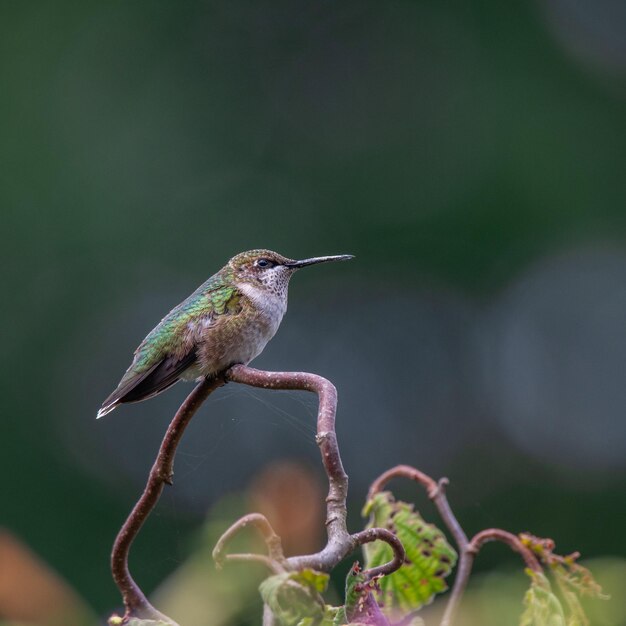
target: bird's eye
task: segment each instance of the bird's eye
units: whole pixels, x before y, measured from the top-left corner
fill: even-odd
[[[268,259],[262,258],[263,259],[258,259],[255,263],[257,267],[264,268],[270,268],[274,266],[274,263]]]

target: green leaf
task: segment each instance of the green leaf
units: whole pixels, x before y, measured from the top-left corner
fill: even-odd
[[[457,558],[456,552],[448,543],[443,533],[434,525],[426,523],[410,504],[395,500],[391,492],[382,492],[375,495],[366,505],[364,512],[371,514],[367,528],[380,527],[389,529],[400,539],[406,551],[407,561],[400,569],[390,575],[383,577],[379,582],[380,590],[374,594],[388,615],[407,614],[432,601],[433,597],[447,589],[446,577],[450,574]],[[364,545],[365,563],[366,568],[376,567],[392,559],[392,549],[384,542],[379,541]]]
[[[580,555],[576,552],[569,555],[563,556],[554,553],[555,543],[550,539],[545,539],[534,536],[528,533],[522,533],[519,538],[525,546],[531,549],[552,575],[565,602],[567,619],[563,622],[569,626],[589,626],[590,622],[579,599],[586,596],[597,599],[608,599],[601,587],[595,580],[589,570],[577,562]]]
[[[563,609],[560,602],[551,589],[550,584],[547,579],[543,574],[528,570],[531,580],[531,585],[525,595],[524,604],[526,608],[520,619],[520,626],[578,626],[577,622],[566,621]]]
[[[264,601],[269,607],[281,626],[307,626],[311,625],[320,626],[328,616],[330,607],[326,607],[320,595],[327,588],[329,575],[308,569],[297,572],[287,572],[272,576],[261,583],[259,590]],[[332,625],[332,620],[325,622]]]
[[[584,596],[599,599],[609,599],[603,592],[601,587],[595,580],[590,570],[577,562],[581,554],[577,552],[564,556],[554,553],[555,545],[551,539],[540,538],[528,533],[523,533],[518,536],[523,544],[530,549],[549,570],[553,575],[563,593],[572,592],[576,596]]]

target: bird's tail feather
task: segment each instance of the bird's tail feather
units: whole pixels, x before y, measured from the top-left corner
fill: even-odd
[[[107,405],[103,405],[101,409],[99,410],[97,414],[96,419],[99,419],[114,410],[118,406],[119,402],[115,401]]]
[[[120,384],[112,394],[106,398],[97,414],[97,420],[112,411],[120,404],[138,402],[157,395],[177,382],[183,372],[196,362],[196,352],[192,352],[181,359],[175,359],[171,357],[167,357],[158,362],[154,366],[138,375],[131,376],[125,380],[126,375]]]

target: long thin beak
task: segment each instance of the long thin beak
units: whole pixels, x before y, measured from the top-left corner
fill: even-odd
[[[332,256],[315,257],[307,259],[288,262],[284,264],[287,268],[288,267],[296,269],[315,264],[328,262],[335,261],[339,261],[348,260],[355,257],[352,255],[336,255]]]

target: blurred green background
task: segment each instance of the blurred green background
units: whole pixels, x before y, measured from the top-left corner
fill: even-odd
[[[102,616],[120,603],[107,566],[112,539],[141,488],[167,422],[190,387],[182,384],[156,399],[119,410],[97,423],[94,415],[125,369],[136,345],[164,314],[238,251],[263,246],[293,257],[352,252],[355,261],[303,271],[293,279],[289,312],[278,335],[254,364],[267,368],[312,370],[331,378],[340,391],[338,433],[351,483],[351,525],[356,530],[367,485],[382,470],[401,461],[451,479],[450,498],[468,533],[492,525],[554,537],[563,553],[579,548],[585,557],[624,556],[626,511],[626,333],[626,12],[620,0],[468,1],[305,1],[71,2],[0,2],[0,203],[2,219],[2,394],[0,524],[46,561]],[[132,554],[131,568],[148,593],[191,554],[205,516],[221,497],[242,492],[271,461],[288,460],[307,470],[324,489],[314,437],[315,402],[299,394],[271,394],[228,386],[209,400],[192,425],[177,459],[176,481],[147,525]],[[512,561],[507,552],[493,548],[479,558],[478,569]],[[398,494],[414,499],[413,486],[398,484]]]

